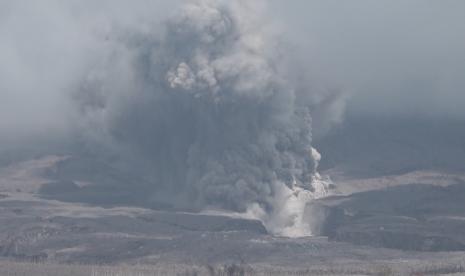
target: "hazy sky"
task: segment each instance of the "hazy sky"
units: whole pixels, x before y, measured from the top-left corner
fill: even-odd
[[[349,111],[357,113],[372,113],[396,116],[416,115],[425,116],[452,116],[465,118],[465,1],[457,0],[405,0],[383,1],[358,0],[348,1],[326,0],[297,0],[287,1],[273,0],[272,12],[285,22],[287,32],[301,47],[305,47],[305,57],[317,75],[333,85],[341,87],[352,95],[349,99]]]
[[[381,1],[359,0],[346,1],[330,0],[270,0],[269,21],[279,25],[285,40],[298,48],[298,58],[309,63],[308,75],[317,85],[340,90],[347,94],[349,112],[359,114],[379,114],[395,117],[415,116],[440,117],[448,116],[465,118],[465,0],[387,0]],[[127,29],[145,20],[159,21],[171,14],[179,1],[164,0],[152,1],[112,1],[106,0],[89,2],[48,0],[44,1],[0,1],[0,129],[6,132],[10,129],[21,130],[35,128],[42,130],[59,129],[65,123],[63,116],[69,108],[64,92],[76,86],[75,82],[91,63],[98,59],[105,46],[95,38],[117,25]]]
[[[108,0],[85,2],[72,0],[64,1],[55,0],[37,1],[0,1],[0,130],[4,139],[7,134],[13,136],[41,132],[46,134],[52,132],[61,132],[66,129],[69,122],[68,117],[74,115],[69,97],[78,87],[83,78],[102,60],[108,47],[102,37],[116,29],[141,28],[141,22],[153,21],[158,22],[166,18],[180,1],[150,1],[146,0],[132,1]]]

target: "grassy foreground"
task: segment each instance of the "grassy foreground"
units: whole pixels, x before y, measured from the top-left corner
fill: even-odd
[[[3,276],[152,276],[165,275],[188,276],[198,276],[202,275],[211,276],[273,275],[375,275],[379,276],[396,275],[410,275],[414,276],[431,275],[465,275],[465,268],[461,265],[456,265],[438,264],[415,268],[403,269],[399,266],[395,264],[365,264],[341,266],[328,264],[329,265],[324,267],[304,268],[286,268],[266,266],[258,267],[252,267],[245,265],[226,265],[214,267],[209,265],[203,266],[173,265],[143,266],[108,266],[86,265],[73,265],[41,263],[31,263],[4,261],[0,261],[0,275]]]

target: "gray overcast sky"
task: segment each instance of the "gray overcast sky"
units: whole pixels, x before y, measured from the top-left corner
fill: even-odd
[[[300,49],[297,54],[310,65],[308,76],[316,82],[347,92],[349,112],[359,114],[381,114],[393,117],[417,116],[465,118],[465,0],[353,0],[349,1],[333,0],[271,0],[269,21],[279,24],[285,38]],[[73,86],[88,62],[94,61],[102,47],[101,43],[95,40],[95,32],[105,32],[113,23],[128,28],[144,19],[160,20],[170,14],[180,1],[156,0],[83,2],[73,0],[19,1],[0,1],[0,128],[4,130],[38,128],[48,132],[47,127],[56,129],[65,123],[61,115],[69,108],[62,92]]]
[[[349,111],[356,114],[375,113],[390,116],[447,116],[465,118],[465,0],[405,0],[383,1],[357,0],[348,1],[328,0],[296,0],[288,1],[272,0],[272,12],[283,21],[287,32],[300,46],[305,47],[303,51],[315,74],[332,85],[339,86],[350,93],[348,104]]]

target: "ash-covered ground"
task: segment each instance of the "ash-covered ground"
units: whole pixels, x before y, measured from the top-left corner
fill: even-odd
[[[439,166],[433,169],[414,162],[414,169],[397,172],[390,170],[362,174],[362,165],[357,171],[354,163],[323,163],[324,174],[332,176],[333,184],[327,197],[314,200],[307,205],[305,213],[315,236],[296,238],[281,237],[270,234],[260,221],[246,218],[236,213],[215,211],[197,213],[180,211],[157,202],[142,192],[148,183],[89,156],[55,155],[46,154],[41,150],[18,153],[14,159],[12,151],[4,152],[0,174],[0,252],[2,260],[74,264],[105,265],[139,264],[161,267],[175,266],[206,269],[210,266],[239,265],[257,273],[261,271],[302,272],[328,274],[377,274],[388,271],[393,274],[405,275],[416,271],[444,273],[463,272],[465,254],[465,173]],[[379,157],[393,155],[392,150],[381,152]],[[403,161],[400,154],[399,160],[389,160],[393,165]]]

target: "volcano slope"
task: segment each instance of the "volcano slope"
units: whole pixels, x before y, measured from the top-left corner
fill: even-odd
[[[307,206],[316,237],[288,238],[270,235],[259,221],[245,218],[237,214],[216,212],[193,213],[176,210],[127,189],[127,180],[143,188],[147,184],[132,176],[89,158],[66,155],[38,155],[34,156],[3,163],[0,176],[0,255],[3,260],[52,263],[100,265],[144,264],[150,266],[174,266],[191,269],[223,268],[228,265],[236,264],[254,274],[269,271],[291,272],[296,270],[326,274],[378,274],[384,269],[400,274],[435,269],[445,271],[461,271],[465,255],[463,191],[465,175],[424,170],[394,175],[356,178],[336,169],[327,170],[337,184],[331,190],[332,195],[315,201]]]

